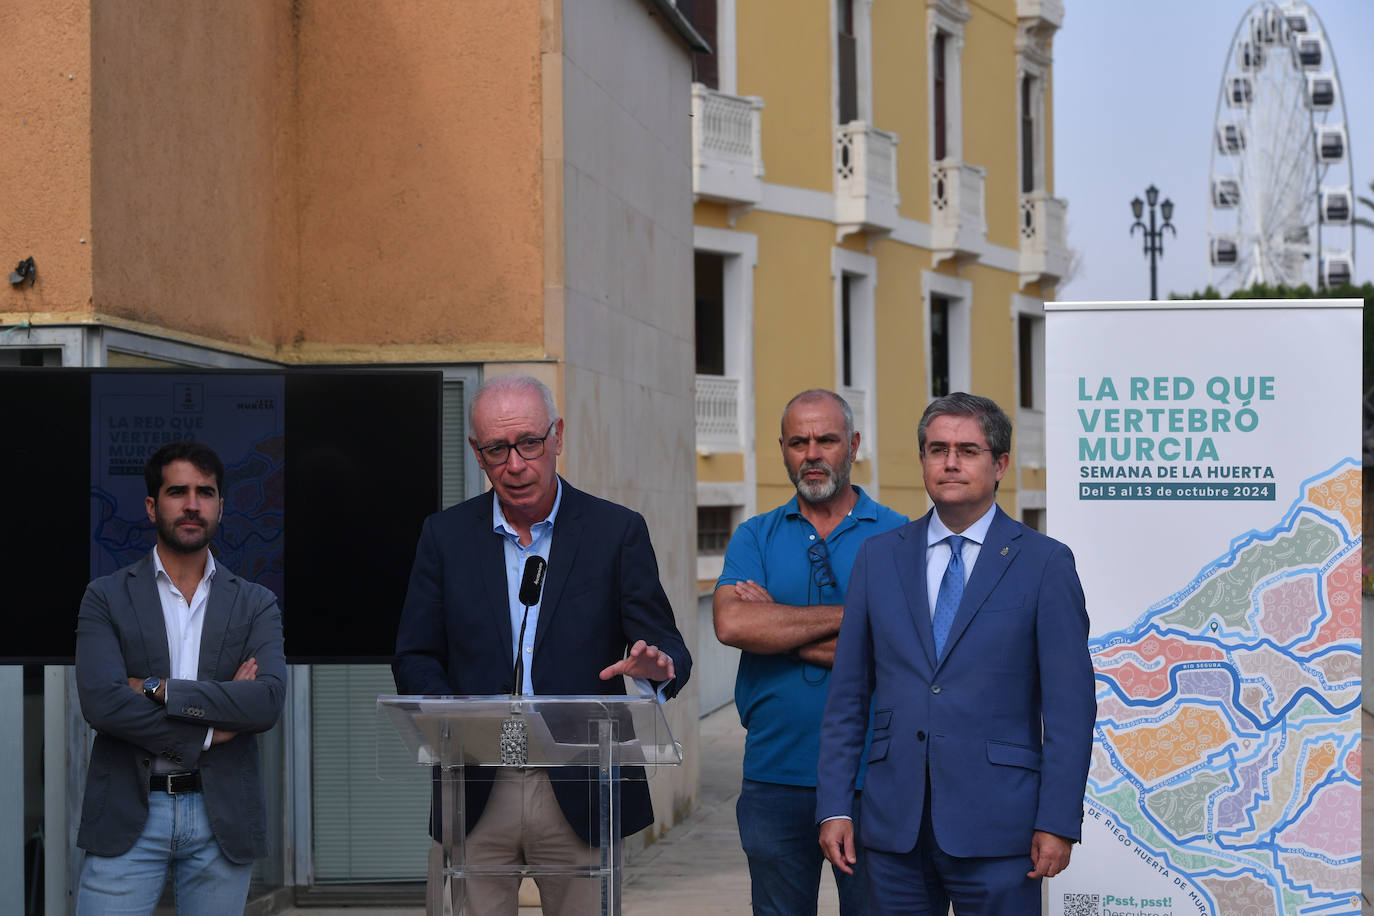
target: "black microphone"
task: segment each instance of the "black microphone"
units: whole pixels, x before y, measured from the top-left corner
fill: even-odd
[[[519,600],[527,609],[539,602],[543,583],[547,569],[547,562],[541,557],[537,555],[531,555],[527,560],[524,568],[523,577],[519,592]]]
[[[539,555],[531,555],[526,562],[519,592],[518,599],[524,607],[524,613],[518,641],[515,647],[515,659],[513,695],[523,694],[523,646],[530,607],[539,602],[543,583],[547,569],[547,562]]]

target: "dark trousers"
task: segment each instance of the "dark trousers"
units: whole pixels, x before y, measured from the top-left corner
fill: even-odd
[[[1041,913],[1041,880],[1026,878],[1032,868],[1029,845],[1024,856],[962,858],[950,855],[939,848],[931,822],[930,782],[928,777],[922,822],[915,849],[907,853],[895,854],[860,847],[859,860],[867,859],[870,909],[873,916],[946,916],[952,902],[956,916],[1024,916]]]

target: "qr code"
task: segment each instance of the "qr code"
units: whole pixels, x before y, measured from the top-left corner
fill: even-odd
[[[1071,894],[1063,894],[1064,903],[1063,916],[1101,916],[1100,895],[1096,894]]]

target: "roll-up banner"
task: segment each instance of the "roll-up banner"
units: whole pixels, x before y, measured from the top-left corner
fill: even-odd
[[[1359,914],[1361,881],[1361,429],[1362,303],[1358,300],[1227,300],[1159,303],[1048,303],[1046,307],[1046,442],[1048,531],[1074,550],[1089,609],[1098,706],[1095,741],[1085,798],[1083,840],[1064,875],[1048,883],[1051,916],[1258,916]]]

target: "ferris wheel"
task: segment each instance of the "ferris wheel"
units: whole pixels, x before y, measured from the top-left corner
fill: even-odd
[[[1345,113],[1345,101],[1331,45],[1316,13],[1306,2],[1265,2],[1255,2],[1240,19],[1229,48],[1217,103],[1212,145],[1209,220],[1209,253],[1214,285],[1225,294],[1258,283],[1289,286],[1335,287],[1349,282],[1354,273],[1354,184]]]

